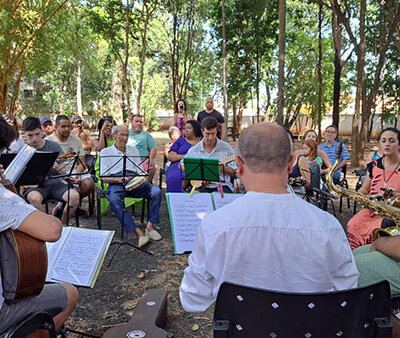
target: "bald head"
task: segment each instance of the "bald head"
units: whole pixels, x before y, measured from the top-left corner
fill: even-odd
[[[253,173],[278,173],[283,171],[287,171],[291,153],[291,144],[288,135],[282,127],[276,124],[268,123],[257,123],[245,129],[241,134],[238,145],[238,152],[244,163]]]

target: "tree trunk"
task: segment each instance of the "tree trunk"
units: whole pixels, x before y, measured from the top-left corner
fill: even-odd
[[[277,113],[277,117],[276,122],[281,125],[283,125],[284,115],[284,103],[285,105],[284,99],[285,87],[284,89],[285,83],[285,45],[286,35],[285,31],[286,27],[286,0],[279,0],[279,58],[278,81],[278,90]]]
[[[340,110],[341,73],[342,69],[341,59],[342,37],[342,26],[337,17],[335,10],[332,10],[332,34],[334,45],[335,52],[334,61],[334,77],[333,100],[333,105],[332,124],[339,128]]]
[[[82,116],[82,106],[81,87],[81,62],[79,58],[77,60],[77,79],[76,77],[77,84],[76,88],[77,108],[78,115]]]
[[[227,133],[228,115],[227,101],[228,101],[227,95],[226,80],[226,69],[227,65],[226,54],[226,42],[225,21],[225,0],[222,0],[222,34],[223,38],[222,45],[223,69],[223,94],[224,108],[225,130],[225,140],[226,142],[228,137]]]
[[[121,65],[117,61],[115,65],[115,70],[113,74],[112,83],[111,93],[112,99],[111,98],[112,111],[114,116],[117,121],[118,125],[119,124],[123,123],[124,120],[123,115],[123,104],[122,93],[123,91],[121,79]]]
[[[360,36],[360,41],[357,47],[358,52],[357,55],[358,56],[357,63],[357,87],[355,103],[355,109],[353,117],[352,126],[351,154],[352,166],[359,166],[360,162],[360,155],[362,158],[364,154],[359,154],[361,149],[360,144],[359,130],[360,120],[361,104],[366,104],[363,100],[365,96],[365,81],[366,81],[364,68],[365,64],[365,15],[366,9],[364,0],[360,0],[360,26],[359,30]]]
[[[130,0],[127,0],[126,5],[126,12],[125,33],[125,58],[123,62],[122,63],[122,68],[124,84],[125,95],[126,103],[126,108],[128,121],[132,120],[131,119],[130,95],[129,90],[129,84],[127,76],[127,71],[129,55],[129,45],[130,23],[130,10],[131,6],[130,4]]]
[[[319,87],[318,96],[318,135],[321,135],[321,131],[322,109],[323,88],[322,69],[322,6],[320,3],[319,7],[319,11],[318,32],[318,51],[319,51],[317,68],[318,72]]]
[[[176,109],[175,104],[177,100],[176,93],[176,74],[175,70],[176,56],[177,41],[176,37],[177,33],[177,14],[178,13],[174,12],[173,19],[173,41],[171,59],[172,80],[172,87],[173,101],[174,109]],[[176,8],[173,10],[176,11]]]

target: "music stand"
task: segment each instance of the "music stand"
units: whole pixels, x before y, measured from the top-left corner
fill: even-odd
[[[217,181],[221,181],[220,177],[219,166],[219,160],[211,158],[195,158],[185,157],[184,160],[185,175],[185,179],[192,180],[210,181],[213,182]],[[225,177],[224,170],[223,168],[223,177]]]
[[[138,176],[147,177],[148,175],[142,168],[142,163],[148,159],[144,157],[143,161],[140,156],[128,156],[124,153],[122,156],[114,155],[106,155],[100,156],[99,165],[100,179],[105,178],[115,178],[122,177],[122,185],[126,185],[127,181],[124,180],[128,176]],[[124,198],[123,199],[123,205],[121,227],[121,235],[120,240],[114,242],[109,246],[117,245],[116,249],[113,254],[108,263],[107,266],[110,266],[111,263],[121,246],[126,245],[130,246],[136,249],[146,253],[153,256],[153,253],[137,246],[125,240],[124,239],[124,224],[125,212],[127,212],[127,207],[126,209]],[[106,175],[102,175],[102,159],[106,159],[108,158],[116,158],[116,161],[110,167],[106,168],[105,173],[109,173],[111,169],[121,169],[123,170],[118,170],[118,174]],[[132,158],[135,159],[135,158],[139,159],[140,163],[136,163]],[[129,166],[131,170],[127,170],[127,162]],[[122,162],[122,168],[120,168],[121,160]]]
[[[69,224],[69,219],[70,199],[70,191],[73,186],[74,183],[71,182],[70,178],[74,176],[80,176],[85,175],[89,173],[89,170],[86,166],[87,171],[76,173],[74,169],[77,165],[78,163],[83,165],[83,164],[80,158],[80,153],[79,152],[75,153],[71,156],[69,160],[65,160],[64,166],[58,170],[62,170],[66,168],[72,163],[72,166],[68,169],[68,173],[64,174],[54,175],[48,178],[50,179],[63,178],[64,178],[67,183],[68,188],[67,193],[67,211],[68,209],[66,223],[68,227]]]

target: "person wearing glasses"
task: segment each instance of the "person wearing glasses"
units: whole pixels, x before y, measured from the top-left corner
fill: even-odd
[[[325,143],[318,146],[318,149],[323,150],[327,155],[332,165],[333,165],[336,160],[336,149],[340,143],[335,140],[338,133],[337,127],[333,125],[329,125],[325,130],[324,134],[325,138]],[[343,151],[340,157],[340,161],[338,165],[335,170],[335,172],[333,175],[333,181],[335,184],[339,184],[342,168],[346,166],[350,156],[345,145],[343,143]]]

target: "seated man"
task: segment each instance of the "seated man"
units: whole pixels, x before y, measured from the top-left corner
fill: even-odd
[[[114,177],[103,177],[102,180],[109,185],[106,196],[110,203],[112,209],[120,222],[128,233],[134,231],[138,238],[138,243],[139,247],[143,247],[148,243],[150,239],[157,241],[163,238],[154,228],[154,224],[159,223],[159,211],[161,200],[161,190],[157,187],[147,182],[145,182],[136,188],[130,191],[125,191],[125,182],[137,175],[141,173],[141,158],[138,150],[134,147],[127,145],[129,135],[128,128],[122,125],[113,128],[114,144],[104,149],[100,153],[100,176],[116,176]],[[132,217],[124,206],[124,196],[130,197],[145,198],[149,200],[148,209],[149,207],[149,219],[146,227],[145,234],[139,229]],[[124,165],[122,156],[127,154],[126,165],[126,176],[122,178]]]
[[[43,130],[43,134],[42,138],[44,138],[53,134],[54,130],[54,128],[53,123],[49,117],[42,117],[40,120],[41,126],[42,132]]]
[[[39,295],[19,300],[11,304],[6,304],[2,296],[2,285],[0,282],[0,335],[14,326],[28,315],[35,312],[47,311],[53,308],[60,308],[64,310],[53,318],[55,323],[56,331],[60,328],[76,306],[78,298],[78,291],[74,286],[67,284],[51,284],[45,285],[42,291]],[[11,229],[20,231],[40,240],[52,242],[58,240],[61,234],[61,225],[60,221],[53,217],[36,210],[33,206],[28,204],[21,198],[17,195],[5,189],[0,182],[0,232]],[[0,153],[9,146],[11,140],[9,137],[10,133],[9,128],[6,122],[0,118]]]
[[[59,201],[68,202],[68,184],[59,178],[50,178],[45,179],[43,183],[38,188],[27,188],[24,192],[24,197],[39,210],[44,211],[43,202],[44,200],[53,198]],[[40,151],[47,152],[58,152],[60,156],[63,152],[59,145],[55,142],[44,139],[40,136],[42,135],[40,122],[37,117],[29,116],[23,122],[23,128],[29,145]],[[73,217],[75,211],[79,204],[79,196],[78,192],[71,188],[69,197],[70,211],[69,218]],[[52,175],[58,174],[62,167],[57,163],[50,173]],[[61,218],[62,223],[66,225],[67,215],[67,204]]]
[[[339,144],[335,139],[338,133],[336,126],[330,124],[325,130],[324,134],[326,142],[318,146],[318,149],[323,150],[330,160],[332,167],[336,160],[336,149]],[[341,155],[339,164],[338,164],[333,175],[333,180],[335,184],[339,183],[342,170],[343,167],[347,165],[347,163],[350,158],[350,156],[345,145],[343,143],[343,151]]]
[[[358,274],[352,253],[341,225],[333,216],[310,204],[286,190],[288,175],[292,168],[294,159],[291,153],[291,145],[288,137],[283,128],[275,124],[259,123],[251,126],[243,131],[239,139],[237,159],[238,173],[247,192],[244,196],[206,216],[199,227],[194,247],[180,287],[180,299],[185,310],[191,312],[204,311],[215,301],[220,285],[225,281],[252,287],[292,292],[321,292],[352,288],[356,286]]]
[[[141,115],[136,114],[132,116],[131,124],[131,128],[129,131],[129,136],[128,145],[136,147],[142,159],[149,158],[143,164],[143,169],[149,173],[148,182],[152,183],[155,173],[155,159],[157,152],[156,144],[152,136],[147,132],[143,130],[143,120]]]
[[[222,160],[234,155],[234,152],[231,146],[227,143],[217,138],[217,130],[218,122],[215,118],[210,116],[203,119],[201,123],[201,130],[204,138],[198,143],[189,149],[185,157],[192,158],[210,158]],[[236,175],[236,164],[231,162],[229,166],[223,166],[220,179],[223,186],[223,191],[229,193],[233,192],[233,187],[230,181],[230,177]],[[203,186],[199,190],[202,192],[213,192],[218,190],[218,182],[204,182]],[[182,165],[184,162],[182,159]]]
[[[71,133],[71,123],[68,117],[64,115],[59,115],[56,119],[56,128],[54,133],[46,138],[46,140],[57,142],[65,153],[70,152],[77,154],[79,153],[79,159],[77,165],[74,169],[76,173],[80,173],[87,172],[87,167],[85,159],[85,153],[80,138]],[[81,175],[73,176],[75,183],[79,185],[78,191],[81,199],[89,194],[94,191],[95,185],[93,180],[90,174]]]

